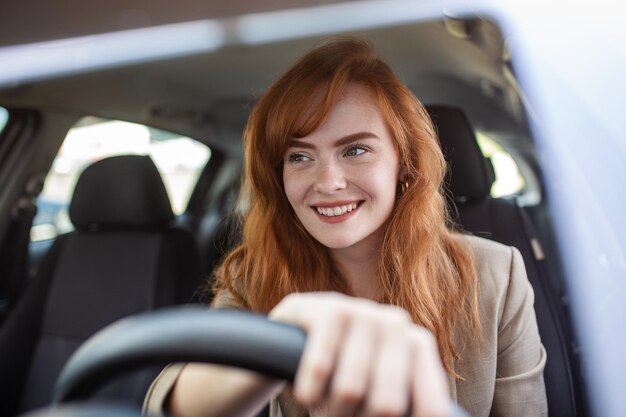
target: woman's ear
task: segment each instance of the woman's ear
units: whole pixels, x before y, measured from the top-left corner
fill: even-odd
[[[406,191],[409,185],[408,180],[408,170],[404,164],[401,164],[398,175],[398,180],[396,192],[396,195],[398,198],[403,195]]]
[[[407,179],[408,175],[408,171],[407,167],[403,164],[401,164],[398,176],[398,181],[401,182],[405,182]]]

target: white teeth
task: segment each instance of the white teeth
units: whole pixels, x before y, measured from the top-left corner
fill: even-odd
[[[355,209],[356,209],[357,205],[356,203],[352,203],[348,205],[339,206],[335,207],[316,207],[319,214],[326,216],[337,216],[342,215]]]

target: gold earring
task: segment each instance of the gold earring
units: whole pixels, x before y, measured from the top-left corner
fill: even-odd
[[[405,181],[399,181],[398,184],[399,190],[399,194],[402,195],[405,193],[409,186],[409,184],[408,180],[403,180]]]

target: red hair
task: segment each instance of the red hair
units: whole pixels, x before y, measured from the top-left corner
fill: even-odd
[[[243,242],[229,254],[216,272],[217,289],[227,288],[246,306],[257,312],[268,312],[284,297],[292,292],[333,291],[349,293],[349,286],[331,260],[328,250],[308,234],[293,211],[285,195],[282,179],[283,158],[291,138],[306,136],[320,125],[349,83],[358,83],[370,88],[393,137],[401,163],[406,167],[409,186],[398,198],[393,211],[385,226],[377,277],[383,292],[380,302],[396,305],[406,309],[416,323],[428,329],[435,335],[446,371],[453,373],[453,364],[463,352],[458,335],[467,341],[481,332],[477,303],[477,275],[470,248],[448,228],[448,218],[442,187],[446,166],[433,125],[424,107],[383,61],[376,56],[368,42],[353,38],[337,38],[312,50],[298,61],[266,91],[253,109],[244,133],[245,166],[241,197]]]

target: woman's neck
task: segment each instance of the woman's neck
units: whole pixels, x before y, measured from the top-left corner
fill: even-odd
[[[348,248],[334,249],[330,250],[331,257],[348,283],[353,295],[357,297],[379,300],[383,296],[377,278],[377,273],[380,254],[380,243],[378,238],[372,241],[368,239]]]

